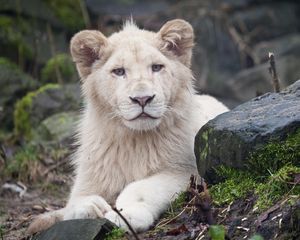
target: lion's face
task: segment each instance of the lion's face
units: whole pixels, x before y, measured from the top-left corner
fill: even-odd
[[[125,126],[134,130],[148,130],[156,128],[166,116],[166,114],[172,106],[172,100],[180,88],[185,87],[189,79],[184,78],[181,70],[185,71],[189,68],[191,54],[190,52],[193,41],[192,29],[189,24],[181,20],[175,20],[165,24],[159,33],[155,33],[142,30],[133,25],[126,25],[123,31],[114,34],[109,38],[105,38],[100,32],[92,31],[83,31],[79,33],[72,39],[71,48],[72,56],[77,64],[77,68],[84,82],[90,89],[86,90],[93,95],[97,95],[97,100],[100,105],[105,104],[109,110],[110,117],[120,119]],[[186,41],[187,35],[191,42]]]
[[[161,121],[168,107],[172,93],[178,88],[179,82],[174,80],[172,82],[173,69],[169,59],[164,56],[160,51],[147,43],[136,42],[130,40],[120,46],[116,46],[115,50],[104,65],[99,68],[95,67],[94,78],[98,79],[96,82],[97,93],[102,96],[111,107],[115,117],[119,117],[126,126],[132,129],[141,130],[145,130],[155,128]]]

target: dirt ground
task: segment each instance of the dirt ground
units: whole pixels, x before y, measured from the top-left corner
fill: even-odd
[[[0,196],[0,222],[1,230],[0,235],[2,239],[9,240],[13,240],[25,238],[27,236],[26,231],[33,217],[43,212],[58,209],[64,206],[66,202],[69,190],[69,183],[65,183],[60,185],[57,185],[55,189],[44,189],[39,186],[29,187],[22,197],[20,194],[9,189],[4,189],[2,188]]]
[[[179,208],[174,211],[171,216],[162,215],[162,218],[155,223],[155,228],[151,229],[147,232],[138,235],[139,239],[155,240],[160,239],[164,240],[203,239],[210,239],[207,232],[209,227],[208,222],[224,226],[227,232],[226,239],[248,239],[255,234],[259,233],[267,239],[284,239],[295,240],[300,238],[300,221],[295,214],[300,211],[300,200],[294,199],[296,204],[290,205],[287,200],[278,203],[263,213],[258,213],[252,210],[255,202],[255,196],[251,195],[243,199],[238,200],[226,206],[221,207],[213,206],[205,206],[201,203],[197,205],[197,201],[192,203],[188,200]],[[0,196],[0,227],[0,239],[4,240],[26,239],[30,239],[25,232],[33,217],[41,213],[61,208],[65,205],[69,192],[69,187],[72,180],[68,175],[65,176],[57,176],[61,179],[54,186],[53,182],[50,186],[43,187],[36,185],[32,187],[28,186],[28,190],[24,193],[17,193],[9,189],[4,189],[2,184],[2,188]],[[134,239],[132,236],[126,235],[123,239]],[[286,234],[288,238],[283,238]]]

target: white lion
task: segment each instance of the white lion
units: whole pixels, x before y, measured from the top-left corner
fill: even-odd
[[[177,19],[167,22],[157,33],[140,29],[131,22],[127,22],[122,30],[107,38],[100,31],[85,30],[76,34],[71,41],[71,53],[82,80],[82,90],[86,103],[79,129],[79,146],[74,161],[76,169],[76,176],[69,200],[65,208],[39,216],[29,228],[29,232],[36,232],[47,228],[57,221],[71,219],[105,217],[126,230],[126,225],[113,210],[111,206],[116,206],[137,232],[148,229],[168,207],[172,199],[187,186],[190,175],[197,173],[193,148],[195,134],[207,121],[226,111],[226,107],[215,99],[206,95],[198,96],[194,94],[192,73],[190,67],[194,39],[193,28],[186,21]]]

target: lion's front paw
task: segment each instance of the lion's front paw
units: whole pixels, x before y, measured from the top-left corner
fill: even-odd
[[[76,219],[93,218],[104,217],[105,213],[106,213],[111,210],[111,206],[101,197],[96,195],[92,195],[92,196],[81,197],[74,200],[67,205],[63,219],[65,220]]]
[[[121,210],[120,211],[120,212],[125,218],[131,226],[136,232],[140,232],[148,230],[153,223],[154,219],[152,215],[146,208],[137,207],[131,206],[133,207],[128,207]],[[116,212],[112,210],[113,211],[110,211],[105,214],[105,218],[116,224],[116,225],[129,232],[130,234],[130,232],[127,225]]]

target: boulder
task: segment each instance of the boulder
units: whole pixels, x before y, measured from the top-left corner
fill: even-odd
[[[268,70],[270,65],[268,62],[252,68],[243,70],[228,80],[228,85],[231,90],[231,97],[236,100],[236,103],[245,102],[257,96],[268,92],[273,91],[272,81],[271,76]],[[300,54],[298,55],[291,54],[286,56],[280,57],[276,57],[276,66],[278,74],[281,87],[284,88],[288,86],[296,81],[300,75],[300,64],[299,60]],[[228,106],[231,107],[231,105]]]
[[[56,84],[48,84],[33,92],[29,93],[19,101],[17,103],[14,112],[14,124],[16,133],[23,136],[28,139],[31,139],[34,135],[32,130],[38,127],[42,121],[54,114],[69,111],[74,111],[79,110],[82,102],[81,97],[79,84],[70,84],[61,86]]]
[[[10,130],[13,126],[13,113],[14,105],[17,100],[21,98],[28,92],[38,88],[38,82],[34,79],[19,69],[17,65],[4,58],[0,58],[0,87],[1,91],[0,98],[0,115],[1,129],[6,129]]]
[[[59,222],[54,225],[50,228],[36,235],[31,238],[33,240],[54,240],[58,239],[63,240],[100,240],[105,239],[106,235],[115,227],[112,223],[105,219],[77,219],[75,220],[70,220]]]
[[[283,141],[297,132],[300,127],[300,80],[299,80],[285,90],[279,93],[268,93],[253,99],[241,105],[226,113],[220,115],[203,126],[198,133],[195,139],[195,152],[199,173],[209,182],[213,182],[217,181],[214,169],[222,165],[235,168],[244,168],[249,167],[251,156],[255,153],[272,142],[279,141]],[[268,159],[270,165],[272,165],[272,159]],[[292,148],[286,151],[293,151]],[[300,154],[296,152],[294,155]],[[277,154],[275,148],[275,155]],[[299,150],[299,144],[297,145]]]
[[[79,112],[62,112],[53,115],[49,117],[42,121],[40,125],[37,129],[34,136],[36,140],[52,141],[59,142],[64,142],[70,140],[71,140],[75,133],[75,128],[77,123],[78,123],[80,115]]]
[[[297,9],[299,3],[290,1],[287,5],[287,2],[283,0],[274,2],[272,1],[262,1],[258,4],[254,5],[253,6],[234,13],[230,16],[229,23],[233,25],[242,35],[248,35],[248,42],[251,46],[259,42],[269,40],[291,33],[298,31],[299,23]]]
[[[58,54],[53,57],[47,61],[46,65],[43,68],[41,72],[41,80],[46,83],[47,82],[55,82],[64,83],[77,82],[79,81],[79,77],[76,70],[75,66],[70,55],[68,54],[62,53],[64,54]]]
[[[297,55],[299,59],[300,51],[300,34],[298,33],[293,33],[284,36],[267,41],[263,41],[253,46],[253,53],[261,63],[264,62],[268,61],[268,53],[270,52],[274,52],[275,56]]]

